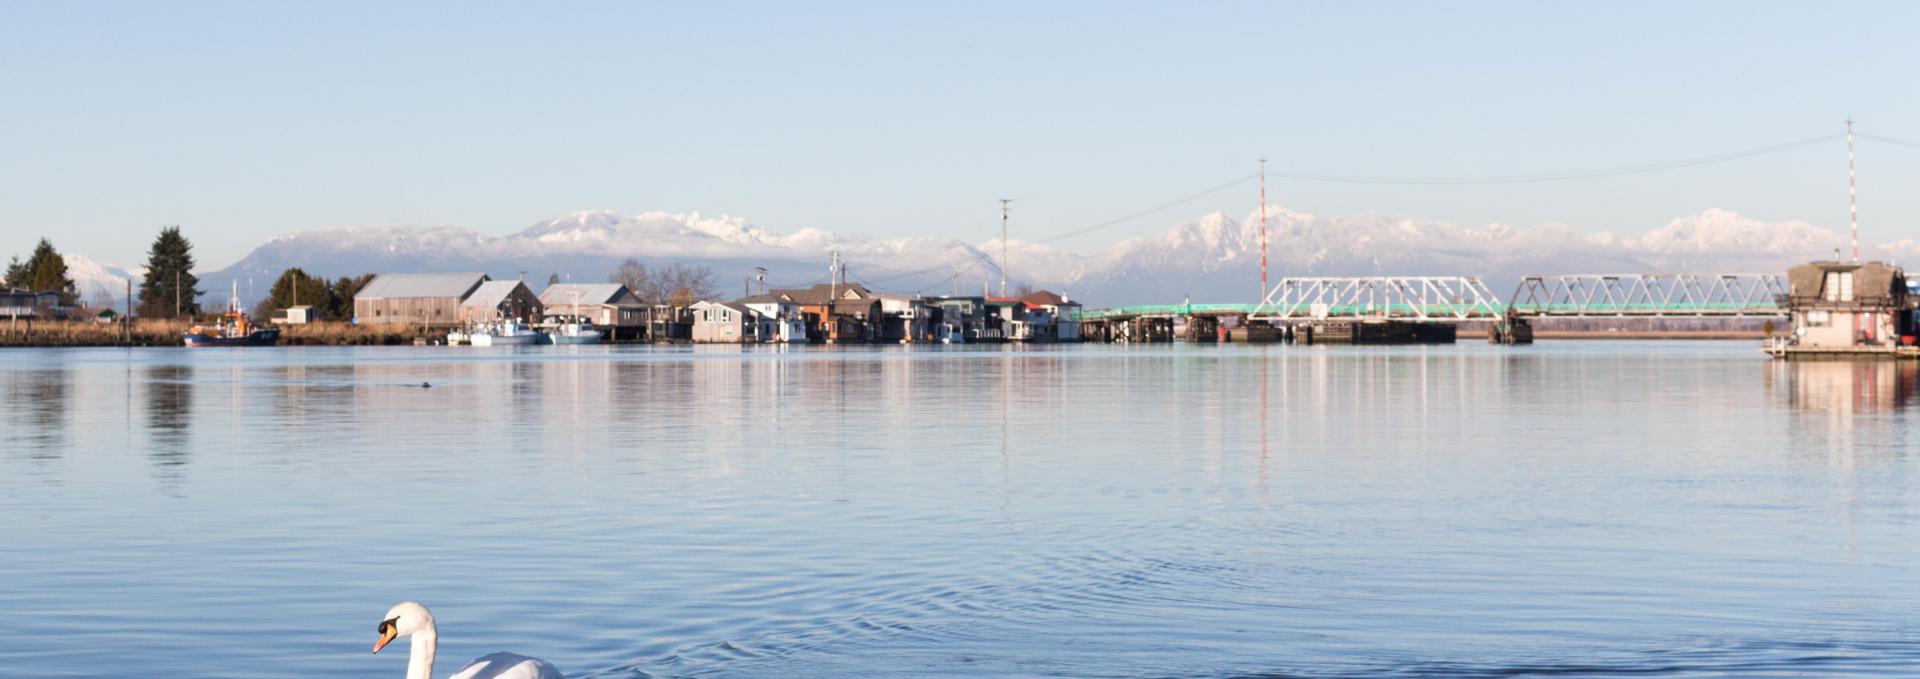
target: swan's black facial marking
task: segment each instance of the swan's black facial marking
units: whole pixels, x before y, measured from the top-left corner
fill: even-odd
[[[377,627],[377,633],[384,635],[388,633],[390,629],[394,628],[399,617],[395,617],[381,622]]]

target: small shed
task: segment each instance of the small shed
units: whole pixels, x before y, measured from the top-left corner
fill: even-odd
[[[522,281],[485,281],[463,300],[459,308],[461,321],[467,324],[512,321],[530,322],[541,317],[544,307],[539,300]]]
[[[296,305],[283,309],[277,310],[272,314],[271,323],[278,325],[302,325],[318,321],[317,313],[311,305]]]

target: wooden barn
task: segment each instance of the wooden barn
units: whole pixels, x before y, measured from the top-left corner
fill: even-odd
[[[471,292],[462,302],[459,308],[461,321],[467,324],[512,321],[532,323],[541,319],[544,308],[540,301],[522,281],[486,281]]]
[[[354,301],[355,322],[359,324],[395,324],[450,327],[462,324],[460,311],[462,302],[484,283],[490,280],[484,273],[388,273],[378,275],[356,294]]]

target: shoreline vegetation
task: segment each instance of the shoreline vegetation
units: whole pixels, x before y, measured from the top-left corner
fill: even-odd
[[[134,320],[132,324],[67,321],[8,322],[0,319],[0,348],[110,347],[115,346],[152,347],[179,347],[189,323],[177,320]],[[281,346],[389,346],[412,345],[417,338],[445,337],[439,333],[423,335],[419,328],[387,325],[357,325],[341,322],[318,322],[307,324],[278,326],[282,329]],[[1576,340],[1759,340],[1766,336],[1765,331],[1737,329],[1659,330],[1639,329],[1610,330],[1535,330],[1537,339]]]
[[[122,322],[106,323],[79,321],[20,321],[11,324],[0,319],[0,347],[98,347],[121,346],[146,347],[182,347],[184,333],[191,324],[180,320],[142,320],[133,321],[130,327]],[[280,346],[379,346],[412,344],[415,338],[423,336],[419,328],[381,325],[357,325],[341,322],[320,322],[312,324],[279,326],[282,331]]]

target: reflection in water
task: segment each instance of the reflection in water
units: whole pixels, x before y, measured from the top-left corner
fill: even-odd
[[[27,457],[34,460],[52,460],[60,458],[65,447],[71,394],[70,377],[64,368],[47,368],[18,372],[9,382],[6,410],[22,425],[24,449]]]
[[[184,365],[154,365],[147,368],[146,397],[146,414],[150,443],[149,459],[155,466],[155,474],[165,481],[178,481],[191,457],[191,427],[193,400],[192,368]]]
[[[1920,364],[1912,361],[1863,360],[1859,361],[1783,361],[1775,363],[1774,380],[1784,379],[1789,402],[1795,408],[1833,412],[1846,415],[1902,409],[1914,401],[1917,379],[1920,375]]]
[[[1553,343],[1513,349],[1466,342],[1450,347],[595,347],[489,351],[458,348],[295,348],[238,352],[0,353],[0,440],[58,442],[62,463],[34,465],[15,444],[0,454],[0,659],[19,676],[111,676],[115,658],[141,657],[145,676],[249,677],[380,676],[394,659],[341,648],[341,632],[402,597],[435,601],[475,649],[523,642],[576,676],[1216,676],[1865,674],[1913,664],[1920,553],[1911,364],[1772,364],[1743,343]],[[201,633],[210,607],[236,611],[251,643]],[[195,497],[177,497],[190,467]]]

